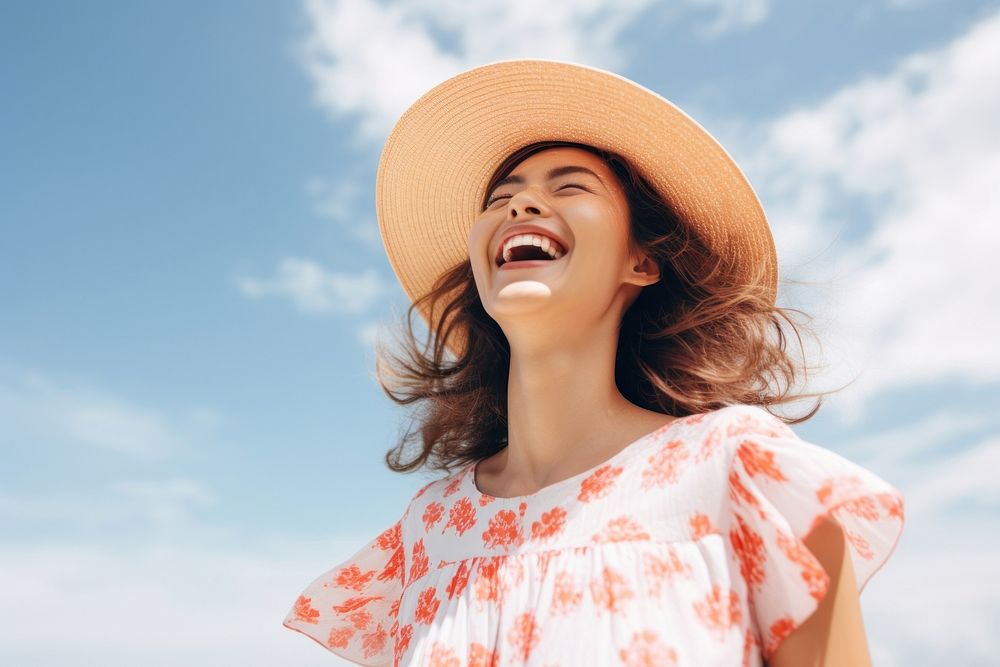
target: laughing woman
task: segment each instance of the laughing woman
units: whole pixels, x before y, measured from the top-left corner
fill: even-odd
[[[786,311],[776,306],[779,267],[769,225],[753,189],[729,155],[703,128],[664,98],[616,74],[553,60],[503,61],[469,70],[430,90],[403,115],[385,144],[376,181],[377,216],[389,261],[412,302],[401,346],[379,352],[379,381],[393,401],[419,407],[416,425],[385,458],[394,471],[443,470],[415,494],[397,521],[301,591],[283,623],[344,658],[361,665],[507,666],[652,665],[869,665],[859,601],[860,590],[890,555],[903,527],[903,498],[897,489],[865,468],[798,436],[790,427],[815,415],[821,401],[799,419],[775,416],[768,408],[819,394],[792,393],[791,385],[805,373],[787,352]],[[412,326],[414,311],[428,324],[426,343],[419,345]]]

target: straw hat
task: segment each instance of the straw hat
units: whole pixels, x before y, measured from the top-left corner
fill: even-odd
[[[520,148],[539,141],[560,140],[587,144],[621,154],[650,182],[669,206],[698,234],[709,249],[732,260],[738,281],[763,262],[773,302],[777,291],[777,256],[764,211],[750,183],[728,153],[706,130],[668,100],[622,76],[591,67],[551,60],[528,59],[501,61],[467,70],[435,86],[404,112],[387,139],[379,163],[376,180],[376,211],[382,239],[392,268],[411,301],[427,293],[436,279],[447,269],[468,258],[468,232],[479,213],[489,179],[505,158]],[[433,329],[437,314],[422,310],[421,314]]]

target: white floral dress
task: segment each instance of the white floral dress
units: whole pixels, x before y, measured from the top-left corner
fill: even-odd
[[[814,611],[828,588],[829,577],[802,540],[822,517],[834,517],[845,530],[860,590],[890,555],[904,526],[902,493],[875,474],[829,450],[800,439],[788,425],[758,406],[733,405],[674,420],[633,442],[599,466],[525,496],[502,499],[481,493],[474,482],[474,463],[419,489],[400,519],[349,558],[311,582],[293,604],[283,624],[312,638],[333,653],[361,665],[416,665],[432,667],[580,666],[760,665]]]

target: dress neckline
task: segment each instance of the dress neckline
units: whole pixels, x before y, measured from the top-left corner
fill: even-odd
[[[475,479],[477,466],[482,459],[473,462],[466,467],[462,474],[467,480],[471,495],[482,500],[481,504],[488,502],[517,503],[535,501],[542,497],[581,481],[604,466],[617,464],[623,462],[642,449],[641,445],[657,440],[670,431],[679,423],[689,423],[699,420],[708,413],[695,413],[682,417],[678,417],[663,425],[642,435],[626,445],[620,450],[604,461],[570,477],[549,484],[529,494],[505,497],[495,496],[483,492],[479,489]]]

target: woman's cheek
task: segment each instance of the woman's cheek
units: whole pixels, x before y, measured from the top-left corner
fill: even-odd
[[[483,259],[488,251],[488,238],[486,238],[487,225],[487,221],[480,218],[475,221],[470,229],[468,239],[468,252],[474,267],[482,263]]]

